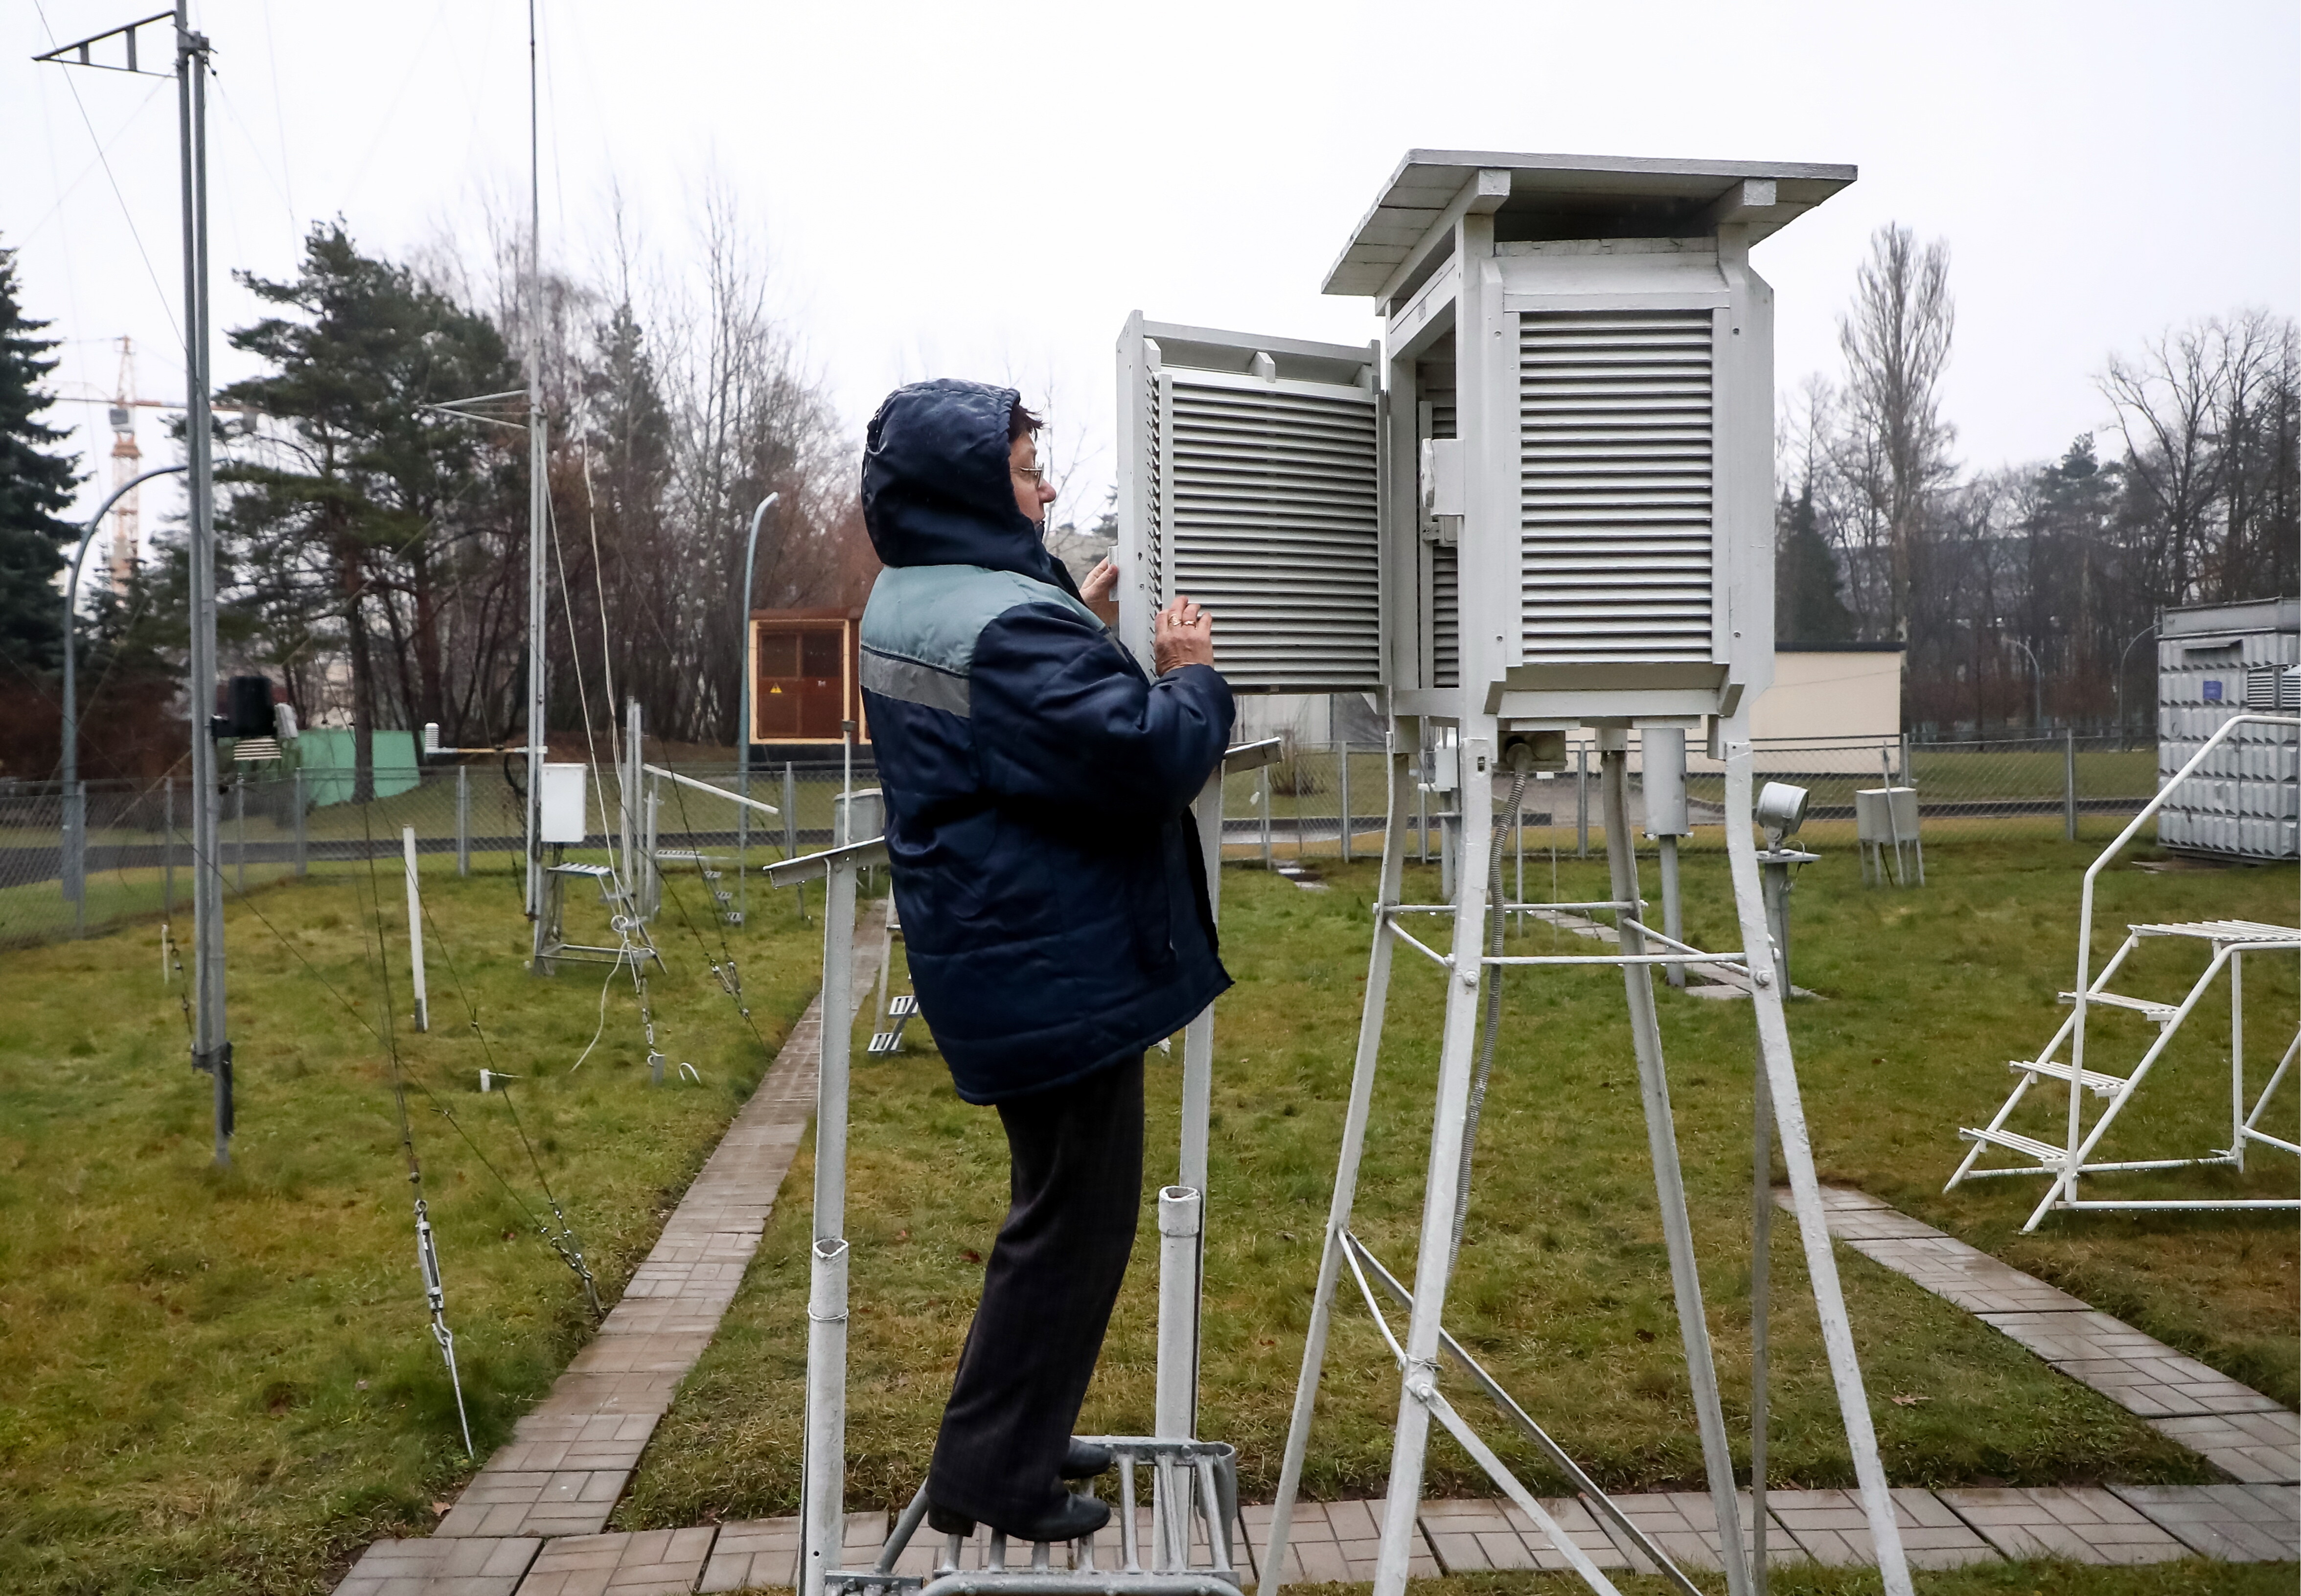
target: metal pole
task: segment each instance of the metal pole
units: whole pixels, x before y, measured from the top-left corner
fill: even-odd
[[[1589,856],[1588,843],[1588,749],[1586,744],[1577,743],[1577,857],[1586,859]]]
[[[1301,1370],[1266,1546],[1260,1561],[1258,1596],[1270,1596],[1284,1583],[1292,1513],[1300,1485],[1326,1349],[1370,1113],[1372,1091],[1385,1010],[1394,940],[1386,906],[1400,902],[1405,850],[1406,788],[1418,774],[1413,756],[1400,751],[1400,729],[1393,720],[1385,761],[1387,768],[1385,823],[1366,993],[1338,1163]]]
[[[2064,821],[2065,840],[2075,841],[2078,836],[2077,772],[2074,741],[2074,726],[2064,728]]]
[[[786,859],[798,857],[798,835],[796,786],[793,764],[787,761],[783,766],[782,790],[783,799],[782,806],[784,830],[784,856]],[[806,916],[805,904],[806,886],[802,882],[795,889],[800,918],[804,923]]]
[[[1770,1141],[1772,1105],[1762,1057],[1753,1073],[1753,1244],[1751,1271],[1752,1337],[1750,1440],[1752,1514],[1752,1596],[1766,1596],[1768,1583],[1767,1450],[1770,1412],[1769,1317],[1770,1314],[1770,1233],[1773,1208],[1770,1176],[1772,1157]]]
[[[744,564],[743,585],[738,597],[736,637],[740,682],[737,735],[737,791],[748,798],[752,740],[756,668],[750,650],[750,618],[756,551],[761,522],[767,511],[780,503],[780,492],[774,492],[760,502],[750,519]],[[748,924],[748,808],[737,806],[738,913]]]
[[[293,840],[295,873],[300,878],[308,874],[308,845],[306,787],[305,774],[300,766],[293,773]]]
[[[1887,1596],[1910,1596],[1912,1588],[1891,1497],[1878,1456],[1875,1432],[1841,1290],[1786,1029],[1782,993],[1775,971],[1759,964],[1751,969],[1753,1005],[1763,1065],[1828,1365]],[[1753,833],[1753,749],[1743,722],[1724,732],[1726,833],[1737,922],[1745,949],[1761,948],[1768,933]]]
[[[64,889],[67,898],[79,906],[84,894],[85,821],[84,792],[78,774],[78,740],[76,600],[85,556],[103,522],[118,500],[144,482],[162,475],[189,472],[189,464],[164,465],[142,472],[113,489],[86,523],[71,559],[63,599],[63,661],[60,793],[64,796],[65,824]],[[78,827],[71,823],[72,794],[82,794]],[[79,918],[84,922],[84,905]]]
[[[1345,865],[1353,861],[1350,755],[1350,746],[1346,738],[1339,743],[1338,788],[1341,812],[1340,857]]]
[[[1272,819],[1271,815],[1272,791],[1268,777],[1268,768],[1266,765],[1258,771],[1259,805],[1260,818],[1260,844],[1262,862],[1267,873],[1273,867]]]
[[[1480,957],[1486,938],[1487,884],[1496,722],[1490,714],[1464,720],[1457,742],[1463,856],[1458,862],[1452,947],[1459,963],[1448,978],[1431,1152],[1428,1160],[1414,1287],[1376,1580],[1376,1596],[1403,1596],[1414,1543],[1435,1387],[1441,1323],[1453,1258],[1452,1245],[1480,1007]]]
[[[1684,940],[1678,853],[1678,838],[1673,834],[1664,834],[1656,838],[1660,862],[1660,881],[1666,933],[1674,942]],[[1686,983],[1686,970],[1682,962],[1664,965],[1665,980],[1669,986],[1682,989]]]
[[[1730,1450],[1719,1395],[1714,1359],[1699,1281],[1649,967],[1626,965],[1623,973],[1656,1188],[1694,1405],[1723,1552],[1722,1560],[1730,1596],[1746,1596],[1748,1575]],[[1627,732],[1602,731],[1602,766],[1603,815],[1611,893],[1618,901],[1634,904],[1639,898],[1634,841],[1627,818]],[[1646,952],[1644,936],[1633,923],[1617,929],[1621,953],[1633,957]]]
[[[527,298],[527,417],[530,480],[526,722],[528,779],[524,806],[525,905],[533,927],[532,969],[540,975],[550,966],[545,957],[543,847],[540,838],[541,773],[545,759],[547,692],[547,571],[545,531],[548,511],[548,442],[540,389],[540,366],[543,324],[540,283],[540,131],[535,0],[527,0],[530,63],[531,200]]]
[[[230,1046],[227,1036],[220,837],[220,796],[215,743],[209,731],[216,684],[216,582],[209,402],[205,135],[205,82],[209,41],[189,28],[189,0],[178,0],[175,12],[187,389],[186,442],[188,479],[188,687],[193,787],[194,1028],[192,1063],[214,1077],[214,1158],[218,1166],[229,1165],[233,1120]]]
[[[458,876],[468,879],[470,873],[470,828],[468,766],[459,765],[456,769],[456,842]]]
[[[1162,1249],[1162,1276],[1154,1410],[1161,1436],[1195,1434],[1200,1370],[1200,1316],[1203,1261],[1202,1240],[1193,1240],[1187,1282],[1171,1287],[1175,1300],[1185,1306],[1187,1321],[1171,1324],[1167,1312],[1170,1289],[1165,1276],[1166,1255]],[[1210,1005],[1190,1021],[1184,1031],[1176,1187],[1192,1191],[1201,1214],[1207,1189],[1213,1066],[1213,1008]],[[1192,807],[1192,819],[1198,831],[1209,914],[1218,918],[1220,904],[1220,845],[1225,794],[1225,773],[1219,764],[1209,777]]]
[[[840,860],[826,872],[826,905],[819,1049],[811,1269],[799,1588],[802,1596],[822,1596],[825,1574],[837,1561],[843,1541],[843,1492],[848,1245],[842,1237],[853,1003],[851,991],[856,891],[855,865]]]
[[[417,1032],[428,1032],[428,1002],[418,873],[418,855],[414,828],[411,825],[403,827],[403,851],[409,939],[413,1024]]]
[[[64,834],[67,875],[66,889],[73,903],[75,937],[86,934],[86,839],[87,799],[85,781],[74,781],[65,794]]]
[[[175,787],[173,776],[164,780],[163,873],[163,923],[172,920],[174,883]]]

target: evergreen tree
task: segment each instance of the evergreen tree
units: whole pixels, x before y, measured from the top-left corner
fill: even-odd
[[[1786,491],[1778,513],[1778,538],[1776,574],[1776,635],[1783,641],[1799,643],[1843,642],[1854,638],[1854,618],[1839,595],[1840,573],[1836,555],[1820,529],[1811,480],[1794,501]]]
[[[56,514],[70,506],[79,479],[71,457],[51,452],[70,432],[36,421],[54,401],[39,385],[59,363],[48,355],[57,342],[35,336],[50,323],[24,318],[16,296],[13,250],[0,249],[0,657],[25,670],[43,671],[60,667],[62,632],[57,575],[65,564],[64,547],[80,530]]]
[[[247,403],[289,430],[266,437],[273,463],[235,467],[231,504],[222,520],[245,564],[250,599],[277,659],[309,656],[313,643],[340,649],[350,669],[356,798],[372,793],[372,733],[381,723],[380,696],[396,686],[402,724],[447,719],[444,652],[439,621],[442,564],[453,531],[453,513],[485,484],[479,429],[467,420],[444,416],[425,405],[510,387],[509,360],[498,330],[418,281],[405,267],[362,255],[339,222],[315,226],[307,238],[301,274],[286,283],[240,273],[241,283],[283,313],[229,333],[233,347],[264,358],[272,371],[226,389],[222,403]]]

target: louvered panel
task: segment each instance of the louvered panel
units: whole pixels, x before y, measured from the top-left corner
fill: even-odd
[[[1372,395],[1351,389],[1208,382],[1170,369],[1164,437],[1167,493],[1161,522],[1166,569],[1160,592],[1185,594],[1207,606],[1216,618],[1217,658],[1223,673],[1236,689],[1273,690],[1364,689],[1378,685],[1379,566],[1375,410]]]
[[[1524,649],[1528,663],[1601,660],[1710,661],[1713,648],[1713,330],[1711,312],[1627,312],[1526,313],[1520,324],[1521,564]]]
[[[1459,547],[1451,544],[1432,544],[1430,550],[1431,586],[1429,619],[1434,687],[1456,686],[1460,680]],[[1428,406],[1427,437],[1436,439],[1457,438],[1456,394],[1449,378],[1435,378],[1418,380],[1421,402]]]

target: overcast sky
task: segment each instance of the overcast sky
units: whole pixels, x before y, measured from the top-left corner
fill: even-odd
[[[1892,220],[1950,242],[1959,322],[1944,401],[1970,465],[2049,456],[2108,416],[2092,380],[2105,357],[2183,320],[2256,304],[2290,315],[2301,297],[2301,11],[2290,0],[1911,5],[1183,3],[1001,6],[541,0],[545,251],[580,268],[603,263],[615,193],[653,272],[685,271],[695,209],[715,180],[747,213],[784,314],[855,433],[887,388],[927,374],[1016,380],[1053,409],[1080,467],[1072,511],[1091,514],[1109,472],[1114,338],[1125,315],[1360,343],[1378,331],[1368,300],[1321,297],[1318,285],[1382,181],[1410,146],[1854,163],[1861,180],[1755,253],[1778,292],[1778,380],[1837,369],[1835,325],[1871,230]],[[517,0],[397,0],[389,6],[209,0],[193,13],[217,48],[211,134],[218,380],[247,373],[221,335],[255,313],[230,270],[289,276],[310,221],[340,213],[364,248],[397,255],[449,238],[481,250],[484,211],[523,204],[526,172],[525,7]],[[33,54],[135,16],[148,0],[9,0],[0,21],[0,245],[16,248],[24,306],[67,339],[61,392],[110,394],[120,334],[135,337],[143,396],[181,398],[174,99],[171,82],[32,64]],[[99,405],[58,406],[86,428],[92,509],[111,442]],[[146,527],[180,503],[172,490],[146,497]],[[158,422],[145,412],[146,455],[165,457]]]

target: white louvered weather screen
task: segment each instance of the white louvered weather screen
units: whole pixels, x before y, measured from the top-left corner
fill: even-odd
[[[1531,664],[1600,660],[1708,661],[1712,657],[1713,321],[1709,310],[1525,313],[1520,328],[1521,544],[1525,658]]]
[[[1234,687],[1268,690],[1363,690],[1379,686],[1379,558],[1375,398],[1366,390],[1167,368],[1159,374],[1159,414],[1149,440],[1155,452],[1151,545],[1158,549],[1153,589],[1165,602],[1179,592],[1205,604],[1216,618],[1217,663]]]

